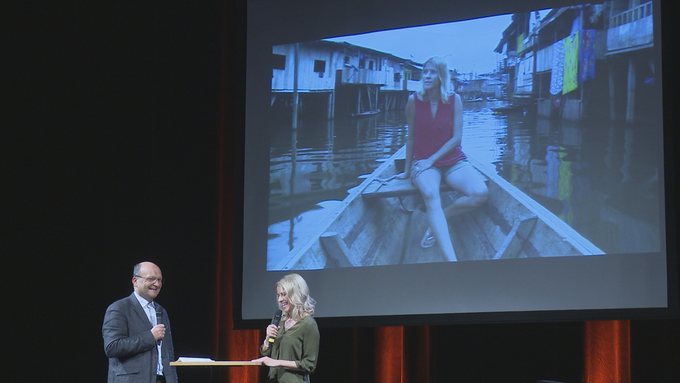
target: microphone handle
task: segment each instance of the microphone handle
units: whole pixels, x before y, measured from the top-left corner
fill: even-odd
[[[277,311],[274,316],[272,322],[273,325],[278,326],[281,318],[281,310],[277,310]],[[271,346],[275,341],[275,338],[271,337],[270,336],[268,340]]]
[[[157,325],[162,324],[162,310],[157,304],[156,306],[156,313]],[[162,341],[162,339],[157,341],[157,344],[160,345]]]

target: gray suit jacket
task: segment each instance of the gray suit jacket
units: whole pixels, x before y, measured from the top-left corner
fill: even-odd
[[[113,303],[107,308],[102,328],[105,353],[109,359],[108,378],[108,383],[120,383],[124,382],[137,383],[155,383],[158,355],[154,338],[150,331],[153,326],[133,293],[129,296]],[[177,383],[176,368],[168,366],[170,362],[175,360],[171,328],[167,312],[163,309],[162,323],[166,326],[166,333],[162,343],[161,350],[164,373],[167,383]]]

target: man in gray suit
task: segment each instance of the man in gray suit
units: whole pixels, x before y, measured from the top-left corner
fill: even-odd
[[[163,280],[160,268],[152,262],[143,262],[134,266],[132,281],[134,292],[129,296],[113,303],[107,308],[102,328],[105,352],[109,360],[108,383],[128,382],[135,383],[177,383],[176,369],[168,364],[175,360],[169,319],[166,311],[154,301],[162,288]]]

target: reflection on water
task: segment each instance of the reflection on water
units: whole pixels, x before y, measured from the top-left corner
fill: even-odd
[[[659,165],[662,159],[660,126],[631,125],[620,123],[580,123],[540,119],[520,110],[506,115],[493,112],[494,102],[476,102],[465,105],[464,120],[463,149],[466,154],[494,167],[497,173],[526,193],[607,253],[659,251]],[[307,233],[347,195],[347,191],[361,182],[361,176],[371,173],[386,158],[405,143],[406,131],[403,112],[384,112],[374,116],[331,120],[299,120],[299,128],[293,131],[287,123],[272,127],[270,158],[270,182],[268,264],[275,264],[279,257],[305,242]]]

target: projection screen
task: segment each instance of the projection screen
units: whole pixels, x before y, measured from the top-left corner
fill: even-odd
[[[305,277],[317,302],[316,317],[331,324],[381,324],[656,317],[677,312],[675,246],[666,236],[676,204],[666,199],[671,155],[664,149],[664,107],[662,71],[662,7],[657,0],[631,7],[628,2],[612,1],[590,4],[568,1],[488,1],[422,6],[407,1],[361,3],[251,1],[248,5],[247,68],[242,212],[238,213],[235,258],[240,277],[235,280],[237,323],[270,319],[275,308],[275,282],[292,271]],[[443,241],[426,234],[432,220],[419,190],[407,179],[402,181],[409,129],[404,112],[410,96],[418,98],[425,61],[436,55],[448,64],[448,91],[457,94],[462,106],[462,152],[488,191],[484,204],[445,219],[457,261],[445,258]],[[464,191],[446,189],[439,194],[444,211],[468,197]]]

